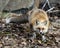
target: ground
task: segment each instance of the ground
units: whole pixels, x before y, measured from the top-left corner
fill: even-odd
[[[33,33],[34,32],[30,31],[29,24],[28,23],[24,24],[15,24],[11,23],[7,25],[2,23],[0,23],[0,48],[60,48],[60,20],[57,16],[53,18],[52,16],[52,18],[50,17],[52,21],[51,20],[51,25],[50,26],[47,34],[45,35],[46,37],[47,42],[42,41],[41,36],[40,34],[37,34],[36,38],[34,38]]]

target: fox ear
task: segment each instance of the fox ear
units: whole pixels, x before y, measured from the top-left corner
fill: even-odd
[[[34,8],[26,14],[30,15],[36,10],[38,9],[36,8]]]
[[[33,10],[32,10],[28,12],[28,15],[31,15],[33,12]]]

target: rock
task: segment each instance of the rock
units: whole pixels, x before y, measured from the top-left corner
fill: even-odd
[[[4,48],[11,48],[11,46],[4,46]]]
[[[23,42],[20,44],[27,45],[27,43],[25,42]]]
[[[4,45],[0,43],[0,48],[4,47],[2,46]]]
[[[8,0],[0,0],[0,11],[2,11],[8,3],[10,1]]]
[[[21,48],[17,45],[19,44],[16,44],[11,47],[13,48]]]
[[[8,4],[7,5],[4,10],[9,10],[7,11],[11,10],[14,10],[24,8],[28,8],[32,6],[34,2],[34,0],[10,0]]]
[[[33,6],[36,7],[38,7],[40,2],[40,0],[35,1],[37,0],[0,0],[0,11],[4,10],[2,9],[9,11],[17,10],[23,8],[33,8]]]

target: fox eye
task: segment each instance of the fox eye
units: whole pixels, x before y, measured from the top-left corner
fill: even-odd
[[[39,23],[38,19],[37,21],[36,19],[36,25],[40,24]]]
[[[42,22],[44,23],[45,26],[47,23],[47,21]]]

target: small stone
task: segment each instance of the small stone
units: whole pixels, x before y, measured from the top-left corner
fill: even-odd
[[[21,48],[17,45],[19,44],[16,44],[11,47],[13,48]]]
[[[27,45],[27,43],[25,42],[23,42],[20,44]]]
[[[45,47],[48,48],[52,48],[50,47]]]
[[[0,48],[4,47],[2,46],[4,45],[0,44]]]
[[[41,41],[39,40],[38,41],[41,45]]]
[[[11,46],[4,46],[4,48],[11,48]]]
[[[0,41],[0,45],[2,42],[3,41]]]

